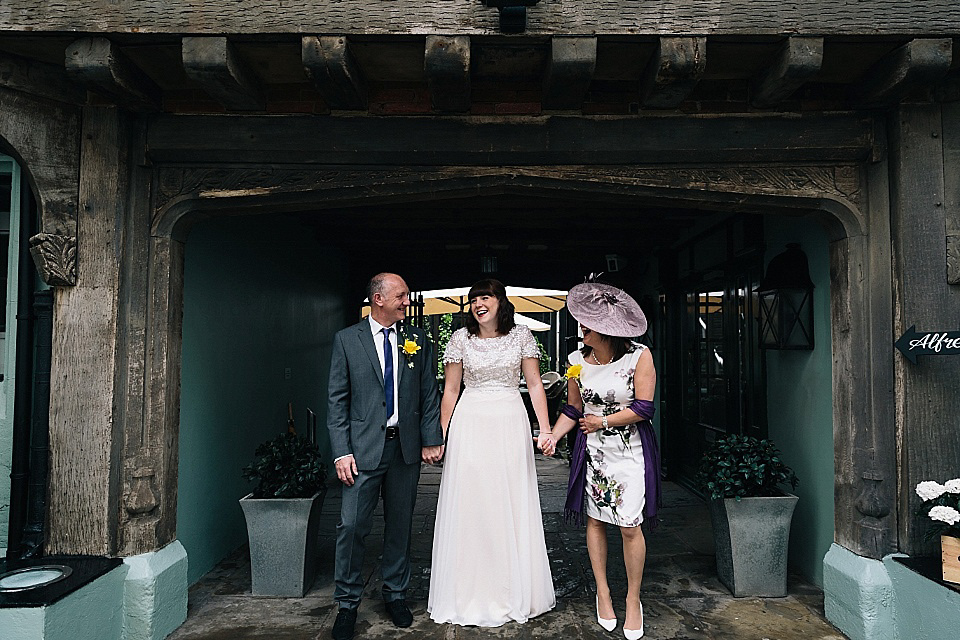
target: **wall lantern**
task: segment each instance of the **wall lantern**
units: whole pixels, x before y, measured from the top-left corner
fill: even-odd
[[[759,302],[759,339],[761,348],[787,350],[812,350],[814,346],[813,285],[809,273],[807,257],[797,243],[786,244],[787,250],[771,259],[765,275],[756,290]]]
[[[521,33],[525,31],[526,27],[526,8],[537,5],[540,0],[481,0],[482,5],[493,8],[497,8],[499,13],[500,29],[502,33]]]

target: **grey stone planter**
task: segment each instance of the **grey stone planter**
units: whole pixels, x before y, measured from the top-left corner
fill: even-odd
[[[715,545],[718,576],[735,597],[753,596],[782,597],[786,595],[788,546],[791,520],[798,498],[791,494],[775,497],[765,497],[713,500],[709,502]]]
[[[239,501],[246,521],[250,548],[252,591],[253,595],[288,597],[302,597],[310,587],[316,575],[318,526],[323,497],[319,492],[310,498],[292,499],[254,499],[250,493]]]

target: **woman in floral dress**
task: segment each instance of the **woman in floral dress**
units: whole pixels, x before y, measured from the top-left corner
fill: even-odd
[[[616,627],[617,621],[606,573],[607,555],[606,524],[612,524],[620,528],[628,582],[624,633],[628,640],[635,640],[643,636],[643,614],[640,591],[647,546],[640,525],[647,518],[655,518],[659,499],[659,456],[651,425],[656,378],[653,360],[649,350],[630,339],[646,332],[646,319],[636,302],[624,292],[614,287],[597,283],[587,283],[571,288],[567,300],[568,309],[581,326],[584,347],[568,356],[568,401],[551,435],[557,438],[577,427],[568,490],[567,515],[579,523],[586,515],[587,545],[597,588],[597,623],[610,632]]]

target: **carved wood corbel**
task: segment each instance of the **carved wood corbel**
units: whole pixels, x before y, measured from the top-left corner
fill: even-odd
[[[789,98],[800,86],[814,77],[819,73],[823,60],[824,37],[789,37],[773,62],[764,72],[754,79],[751,85],[751,101],[753,106],[761,108],[771,107]]]
[[[659,109],[672,109],[677,107],[692,91],[700,80],[706,68],[706,49],[707,39],[703,37],[661,37],[658,42],[657,49],[646,69],[640,88],[640,101],[644,107]]]
[[[33,259],[42,279],[50,286],[74,286],[77,281],[76,262],[77,254],[77,237],[71,236],[41,233],[30,238],[30,253]]]
[[[543,108],[552,110],[581,109],[594,75],[597,59],[597,37],[566,37],[554,36],[551,40],[551,53],[543,82],[543,95],[542,100]]]
[[[466,36],[426,36],[424,65],[434,108],[442,112],[467,112],[471,106],[470,53],[470,38]]]
[[[367,91],[364,77],[353,56],[348,38],[342,36],[304,36],[301,41],[301,59],[305,72],[320,92],[331,109],[360,110],[367,108]]]
[[[238,55],[232,43],[225,37],[185,36],[182,40],[182,61],[187,76],[199,83],[205,92],[229,110],[240,111],[259,111],[264,109],[266,101],[264,92],[258,80]]]
[[[893,104],[897,102],[908,92],[920,84],[934,82],[944,77],[950,69],[952,61],[952,41],[949,37],[936,39],[914,39],[888,54],[874,65],[866,74],[862,80],[850,89],[851,98],[866,106],[877,106]]]
[[[65,51],[65,66],[69,75],[79,82],[88,86],[94,91],[102,94],[113,100],[119,105],[134,111],[146,112],[159,110],[162,101],[160,88],[144,73],[109,39],[102,37],[89,37],[76,40]]]

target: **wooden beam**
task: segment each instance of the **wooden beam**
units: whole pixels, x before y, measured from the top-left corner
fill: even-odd
[[[331,109],[364,110],[367,106],[367,93],[365,80],[352,54],[349,39],[345,36],[304,36],[301,40],[301,58],[307,76],[312,80]]]
[[[875,140],[873,118],[864,114],[848,113],[783,117],[778,115],[697,119],[676,115],[654,118],[618,117],[550,116],[527,122],[477,120],[470,118],[382,118],[304,115],[279,118],[256,115],[237,116],[161,115],[150,120],[147,146],[152,160],[159,162],[257,162],[384,165],[427,164],[443,165],[636,164],[690,161],[691,157],[708,158],[716,162],[860,161],[869,157]]]
[[[788,37],[773,63],[751,82],[751,103],[758,108],[772,107],[787,99],[803,84],[816,76],[822,66],[824,39],[820,37]]]
[[[45,98],[72,104],[82,104],[86,102],[87,93],[85,89],[72,81],[61,67],[0,52],[0,86]]]
[[[161,91],[141,70],[132,63],[114,43],[103,37],[90,37],[76,40],[67,47],[65,61],[66,71],[77,81],[87,86],[92,90],[109,98],[121,106],[134,111],[155,111],[161,108]]]
[[[597,58],[597,37],[572,37],[554,36],[551,40],[551,53],[543,83],[542,102],[543,109],[560,110],[580,110],[591,84],[595,70]]]
[[[424,66],[435,110],[443,112],[469,112],[471,102],[470,65],[470,38],[466,36],[427,36],[425,49]]]
[[[205,92],[229,110],[240,111],[264,111],[266,101],[264,93],[259,81],[237,54],[231,42],[225,37],[185,36],[182,40],[182,60],[187,76],[200,84]]]
[[[850,97],[866,106],[877,106],[895,104],[907,93],[922,84],[935,82],[944,77],[950,68],[952,60],[952,38],[936,38],[932,39],[915,39],[893,51],[880,60],[868,71],[860,82],[850,88]]]
[[[232,34],[332,33],[377,35],[438,33],[501,36],[498,13],[478,1],[425,0],[417,3],[344,0],[333,2],[238,2],[234,0],[139,0],[131,3],[114,0],[4,0],[0,5],[0,32],[90,32],[135,34],[141,32],[203,35]],[[953,0],[925,0],[916,3],[903,0],[860,0],[853,2],[814,0],[787,3],[782,0],[726,0],[719,2],[616,1],[550,0],[533,10],[525,34],[536,36],[577,34],[645,36],[682,33],[708,35],[780,34],[917,35],[936,33],[957,33],[960,28],[960,4]]]
[[[674,109],[689,95],[701,78],[706,67],[706,37],[660,37],[658,43],[657,50],[649,63],[641,81],[640,100],[644,107],[659,109]]]

